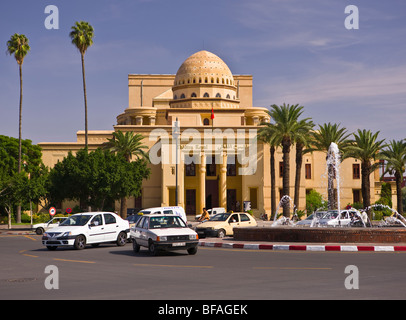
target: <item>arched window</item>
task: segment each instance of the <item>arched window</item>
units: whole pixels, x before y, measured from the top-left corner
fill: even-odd
[[[196,79],[194,77],[193,79],[193,83],[196,83]]]
[[[185,97],[185,94],[182,93],[180,97],[182,99],[186,98]]]
[[[205,83],[208,83],[208,79],[209,78],[205,77]]]
[[[202,83],[202,79],[200,77],[199,79],[199,83]]]
[[[217,83],[220,83],[219,78],[217,78]]]
[[[210,122],[208,118],[205,118],[203,121],[203,125],[206,125],[204,126],[209,125],[210,125]]]
[[[191,95],[191,97],[197,97],[196,93],[194,91]]]
[[[230,99],[230,95],[228,93],[226,97],[228,99]]]
[[[177,95],[174,95],[174,100],[176,100],[177,99]]]
[[[206,92],[207,93],[204,93],[203,97],[208,98],[209,96],[210,95]]]
[[[221,94],[219,93],[217,93],[216,96],[216,98],[221,98]]]
[[[211,83],[214,83],[214,78],[212,77],[211,79]]]

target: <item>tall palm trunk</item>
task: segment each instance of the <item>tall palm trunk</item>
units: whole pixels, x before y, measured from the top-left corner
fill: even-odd
[[[83,82],[84,99],[85,109],[85,148],[88,149],[88,124],[87,105],[87,96],[86,89],[85,72],[84,57],[84,53],[81,53],[82,72]]]
[[[282,143],[283,161],[283,195],[286,196],[284,195],[290,196],[290,190],[289,192],[290,186],[290,163],[289,159],[290,155],[290,143],[289,139],[285,139]],[[286,217],[290,217],[290,210],[289,206],[290,202],[287,202],[283,207],[283,215]]]
[[[297,143],[296,146],[296,166],[295,185],[294,204],[296,209],[300,208],[299,207],[300,188],[301,176],[301,171],[303,159],[303,151],[304,145],[301,143]]]
[[[362,184],[361,188],[362,190],[363,204],[364,208],[366,208],[370,207],[370,179],[369,179],[371,171],[371,166],[369,162],[370,161],[363,161],[361,165],[361,170]],[[370,219],[371,219],[371,210],[368,210],[367,212]]]
[[[403,211],[402,196],[402,188],[401,186],[403,178],[401,174],[397,171],[395,173],[396,184],[397,202],[397,212],[402,215],[403,215]]]
[[[270,148],[270,157],[271,177],[271,217],[273,217],[275,213],[276,209],[276,185],[275,166],[275,148],[276,147],[272,146]]]
[[[19,67],[20,87],[20,92],[19,113],[19,141],[18,162],[18,173],[21,173],[22,157],[22,107],[23,91],[22,70],[22,65],[23,64],[19,63]],[[21,223],[21,207],[20,203],[17,207],[16,221],[17,223]]]

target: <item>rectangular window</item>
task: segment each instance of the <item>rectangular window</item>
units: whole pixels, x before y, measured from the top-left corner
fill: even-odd
[[[251,207],[253,209],[257,209],[258,207],[257,201],[257,197],[258,189],[256,188],[249,188],[250,195]]]
[[[237,173],[236,166],[236,156],[228,156],[227,159],[227,176],[236,176],[236,171]]]
[[[305,179],[311,179],[312,175],[311,174],[311,164],[305,164]]]
[[[211,156],[206,158],[206,175],[209,176],[216,176],[216,164],[215,160],[216,160],[215,156]]]
[[[353,164],[353,179],[360,179],[360,164]]]
[[[195,163],[190,163],[192,164],[185,164],[185,175],[188,176],[196,176],[196,168]]]
[[[353,203],[360,203],[361,201],[361,190],[357,189],[353,189]]]

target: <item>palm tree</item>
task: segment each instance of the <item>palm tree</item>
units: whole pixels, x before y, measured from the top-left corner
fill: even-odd
[[[133,155],[138,159],[144,159],[149,161],[148,154],[143,150],[148,148],[140,142],[145,138],[140,134],[135,134],[129,131],[124,134],[121,130],[113,133],[113,137],[103,144],[103,148],[122,155],[130,163]],[[120,203],[120,214],[124,219],[127,215],[127,209],[126,198],[122,197]]]
[[[83,86],[84,93],[85,115],[85,146],[88,150],[88,127],[87,104],[87,98],[86,87],[85,74],[84,55],[87,50],[93,43],[94,30],[92,26],[87,22],[81,21],[75,23],[75,25],[71,27],[71,31],[69,35],[72,40],[72,44],[74,44],[79,51],[81,55],[82,70]]]
[[[7,53],[11,55],[13,54],[17,62],[19,67],[20,89],[19,114],[19,140],[18,163],[18,173],[22,172],[21,171],[22,159],[22,108],[23,90],[22,69],[22,65],[25,57],[30,50],[28,38],[24,35],[15,33],[10,39],[7,43]],[[17,208],[17,223],[21,223],[21,207],[20,204]]]
[[[308,149],[304,149],[305,147],[309,147],[311,142],[311,138],[310,134],[314,126],[313,122],[307,118],[299,121],[296,132],[294,134],[294,138],[296,146],[296,168],[295,183],[294,204],[297,209],[299,205],[300,188],[301,176],[301,172],[303,159],[303,155],[308,152]]]
[[[384,171],[383,175],[387,173],[394,174],[396,182],[397,204],[397,210],[399,214],[403,215],[402,194],[401,190],[401,186],[403,179],[403,173],[405,172],[406,152],[406,142],[403,140],[397,141],[393,140],[388,144],[387,148],[381,151],[382,159],[386,161],[385,171]]]
[[[275,170],[275,151],[276,147],[280,144],[278,137],[275,133],[275,128],[273,123],[267,122],[263,122],[259,125],[262,126],[258,131],[257,139],[265,143],[269,144],[270,148],[270,159],[271,181],[271,215],[273,216],[276,210],[276,193]]]
[[[379,133],[379,131],[373,134],[370,130],[362,130],[358,129],[357,133],[353,133],[354,138],[353,142],[354,143],[347,148],[347,156],[355,158],[360,160],[361,162],[362,191],[363,203],[364,208],[368,208],[370,205],[370,174],[380,165],[375,161],[383,158],[379,151],[386,146],[384,144],[385,140],[377,140]],[[368,213],[370,217],[370,212],[368,212]]]
[[[303,106],[299,106],[298,104],[290,106],[290,105],[283,104],[282,106],[272,105],[269,114],[275,122],[275,133],[279,138],[282,146],[283,160],[283,196],[290,196],[290,163],[289,159],[291,146],[295,138],[295,134],[303,124],[299,119],[299,118],[303,112]],[[286,217],[290,217],[289,208],[286,204],[283,208],[283,215]],[[310,120],[308,118],[303,120]]]
[[[343,127],[340,128],[340,124],[336,124],[326,123],[328,124],[319,125],[319,129],[311,133],[312,146],[308,151],[320,151],[326,153],[326,160],[328,156],[328,151],[332,143],[336,143],[341,153],[341,157],[344,158],[345,156],[345,152],[350,144],[349,138],[351,134],[347,133],[347,129]],[[334,169],[333,165],[329,165],[327,169],[328,171],[328,184],[327,188],[328,192],[328,209],[330,210],[334,209],[334,200],[335,196],[333,179],[334,175],[333,173]]]

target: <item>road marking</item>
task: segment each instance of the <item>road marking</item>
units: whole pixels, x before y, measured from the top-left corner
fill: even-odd
[[[77,260],[61,259],[55,258],[52,260],[61,261],[70,262],[81,263],[85,263],[92,264],[96,262],[92,261],[83,261]]]
[[[34,241],[38,241],[39,240],[28,235],[24,235],[24,237]]]
[[[148,264],[132,264],[135,266],[141,266],[154,267],[158,267],[181,268],[203,268],[210,269],[214,267],[212,266],[201,266],[183,265],[166,265]]]
[[[274,270],[331,270],[334,268],[325,268],[307,267],[253,267],[253,269],[257,269]]]

